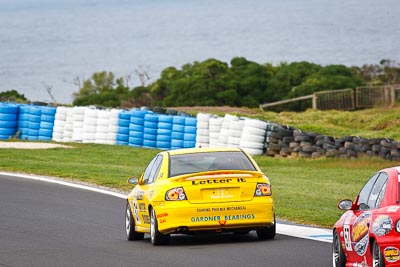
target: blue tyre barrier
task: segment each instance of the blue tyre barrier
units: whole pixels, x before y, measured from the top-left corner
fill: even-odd
[[[141,118],[145,118],[146,114],[152,114],[152,112],[147,110],[136,110],[132,112],[132,116]]]
[[[156,147],[160,149],[164,149],[166,150],[170,149],[171,145],[171,143],[170,142],[158,141],[157,139],[156,143]]]
[[[185,126],[184,132],[190,134],[196,134],[197,130],[198,129],[194,126]]]
[[[171,140],[171,148],[173,147],[178,148],[182,148],[183,146],[183,142],[185,141],[181,140],[180,140],[175,139]]]
[[[117,140],[116,143],[118,145],[127,145],[130,144],[126,141],[121,141]]]
[[[32,122],[40,123],[41,119],[41,116],[39,115],[30,114],[30,116],[29,121]]]
[[[184,133],[182,132],[172,132],[171,137],[174,141],[174,139],[179,140],[183,140],[184,136]]]
[[[17,125],[17,121],[1,121],[0,119],[0,128],[15,128]]]
[[[130,129],[127,127],[118,127],[118,133],[120,134],[129,135],[129,133]]]
[[[118,126],[121,127],[129,127],[130,123],[130,120],[120,119],[118,121]]]
[[[130,121],[131,115],[133,115],[129,112],[123,111],[118,114],[118,119],[121,120],[126,120]]]
[[[146,134],[157,135],[158,130],[155,128],[144,128],[143,132]]]
[[[168,129],[164,129],[160,128],[156,130],[156,134],[159,135],[166,135],[171,136],[172,132],[172,131]]]
[[[23,120],[19,120],[17,123],[17,127],[20,128],[28,128],[29,126],[29,121]]]
[[[0,103],[0,113],[9,114],[14,114],[18,113],[18,108],[20,108],[16,105],[10,104],[4,103],[6,104]]]
[[[31,129],[38,130],[40,127],[40,122],[34,122],[30,121],[29,123],[29,127],[28,125],[29,129]]]
[[[42,113],[41,118],[41,122],[45,122],[54,123],[55,117],[51,115],[43,115]]]
[[[28,113],[20,113],[18,117],[18,121],[22,120],[23,121],[29,121],[30,119],[30,114]]]
[[[190,117],[186,117],[185,120],[185,125],[188,126],[196,126],[197,124],[197,119],[195,118]]]
[[[142,146],[143,142],[143,138],[141,138],[129,137],[129,145]]]
[[[54,123],[46,122],[47,121],[42,121],[40,124],[40,129],[53,129],[54,125]]]
[[[30,110],[30,114],[33,115],[40,116],[41,114],[41,108],[36,106],[31,106]]]
[[[196,134],[186,133],[185,132],[183,140],[186,141],[195,141],[196,139]]]
[[[143,139],[143,137],[144,133],[141,131],[129,131],[129,135],[130,137]]]
[[[146,140],[151,140],[152,141],[157,140],[157,135],[145,134],[144,133],[143,139]]]
[[[0,113],[0,121],[16,121],[17,119],[17,115],[15,112],[14,114],[8,113]]]
[[[144,123],[144,119],[142,118],[132,116],[130,120],[131,125],[132,124],[143,125]]]
[[[7,135],[9,136],[14,134],[15,132],[15,128],[0,128],[0,135]]]
[[[182,147],[187,148],[191,148],[195,147],[195,143],[197,142],[193,141],[182,141],[184,142],[184,146]]]
[[[43,136],[50,137],[52,136],[53,131],[49,129],[39,129],[38,134],[39,136]]]
[[[172,123],[160,122],[158,124],[158,128],[161,129],[166,129],[171,130],[173,125]]]
[[[117,141],[125,142],[128,143],[129,139],[129,135],[127,134],[123,134],[117,133]],[[129,131],[128,132],[129,134]]]
[[[145,121],[144,123],[144,127],[149,128],[153,128],[157,129],[158,125],[158,124],[157,122],[149,121]]]
[[[171,136],[167,135],[158,135],[157,137],[157,141],[168,142],[170,143],[171,141]]]
[[[184,132],[185,127],[184,125],[174,124],[173,123],[172,130],[173,131],[180,132]]]
[[[158,119],[159,122],[169,123],[169,124],[173,123],[173,118],[172,116],[164,115],[160,115]]]
[[[173,119],[173,124],[185,125],[185,117],[179,116],[174,116]]]
[[[144,117],[145,121],[152,122],[156,122],[157,124],[158,120],[159,115],[158,117],[158,115],[150,114],[146,114]]]
[[[46,115],[53,116],[54,118],[57,109],[54,107],[42,107],[41,109],[41,113],[42,115]]]
[[[144,126],[135,124],[130,124],[129,130],[132,131],[138,131],[143,132],[144,130]]]
[[[156,146],[156,141],[154,140],[148,140],[144,139],[143,142],[143,146],[146,147],[151,148],[155,148]]]

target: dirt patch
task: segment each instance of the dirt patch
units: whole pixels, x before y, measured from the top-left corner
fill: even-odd
[[[38,142],[0,142],[0,149],[3,148],[22,149],[43,149],[62,148],[71,148],[73,147],[59,144],[42,143]]]

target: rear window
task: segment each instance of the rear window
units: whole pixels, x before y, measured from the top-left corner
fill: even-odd
[[[252,163],[249,159],[244,153],[239,151],[235,152],[208,152],[188,154],[176,155],[170,156],[170,164],[169,177],[173,177],[179,175],[201,172],[209,171],[214,170],[245,170],[256,171],[256,169]]]

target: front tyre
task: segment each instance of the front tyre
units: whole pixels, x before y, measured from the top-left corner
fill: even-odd
[[[165,235],[159,232],[158,229],[158,223],[156,218],[156,214],[154,209],[151,209],[150,216],[150,229],[151,243],[156,246],[159,245],[165,245],[169,243],[170,239],[170,235],[168,234]]]
[[[379,246],[376,241],[373,242],[372,253],[372,266],[375,267],[384,267],[385,265],[384,259],[381,251]]]
[[[338,234],[336,230],[334,230],[332,247],[332,251],[333,267],[345,267],[346,263],[346,257],[342,248]]]
[[[142,240],[144,237],[144,233],[140,233],[135,231],[135,222],[133,217],[131,211],[129,203],[127,203],[126,208],[126,218],[125,222],[126,230],[126,234],[127,240],[131,241],[136,240]]]

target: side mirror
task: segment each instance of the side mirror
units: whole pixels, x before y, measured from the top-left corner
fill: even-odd
[[[139,178],[135,177],[131,177],[128,179],[128,183],[133,185],[137,185],[139,182]]]
[[[341,210],[351,210],[353,205],[353,202],[351,200],[347,199],[343,200],[341,200],[338,204],[338,208]]]

